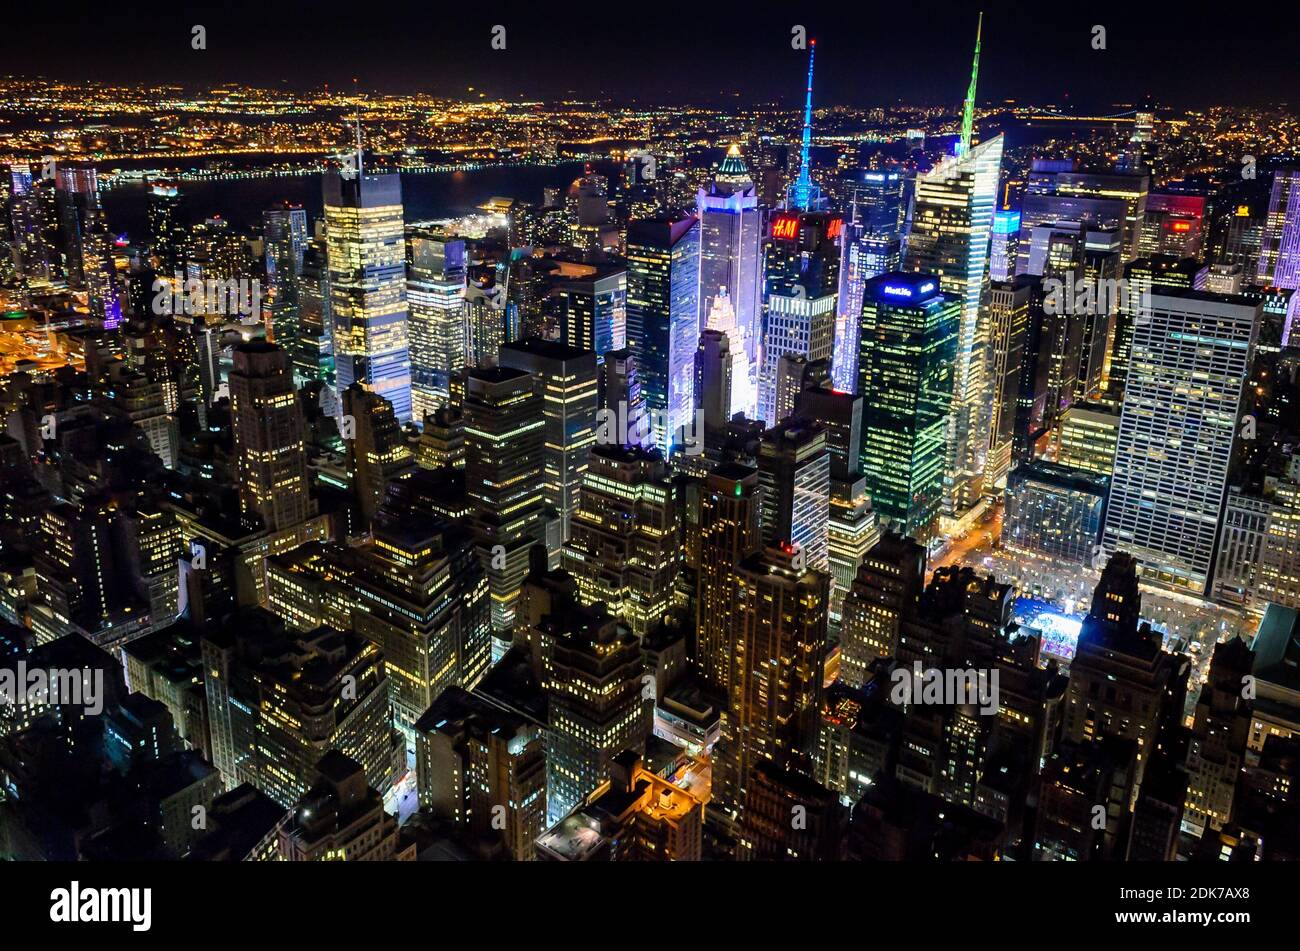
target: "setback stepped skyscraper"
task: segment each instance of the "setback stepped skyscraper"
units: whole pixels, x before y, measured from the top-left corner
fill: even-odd
[[[494,634],[509,639],[520,585],[528,567],[528,549],[545,540],[548,520],[544,481],[546,420],[543,414],[543,400],[535,380],[526,370],[498,367],[471,371],[467,377],[464,402],[466,453],[466,488],[474,511],[473,520],[478,535],[479,555],[488,575]]]
[[[701,330],[719,330],[727,333],[733,351],[743,362],[732,361],[735,377],[728,416],[741,412],[752,419],[755,414],[761,297],[761,255],[763,207],[759,203],[756,187],[737,145],[732,145],[713,180],[697,194],[697,212],[700,222],[700,245],[699,312]]]
[[[582,603],[603,602],[641,636],[660,621],[672,605],[673,590],[682,556],[678,525],[679,491],[657,451],[625,446],[598,446],[591,451],[564,551],[563,564],[576,581]]]
[[[277,532],[305,521],[314,510],[309,491],[303,415],[294,390],[287,351],[277,345],[256,340],[236,346],[229,380],[235,456],[239,464],[239,486],[241,509],[246,515],[258,515],[265,527]]]
[[[543,657],[543,686],[547,694],[549,719],[546,740],[547,798],[549,820],[556,823],[599,785],[614,757],[626,749],[641,749],[650,730],[650,705],[643,695],[642,675],[645,668],[639,641],[628,627],[601,607],[561,606],[544,615],[534,629]]]
[[[807,565],[789,545],[770,546],[736,564],[729,646],[728,711],[724,719],[712,786],[715,803],[734,818],[744,802],[752,771],[765,760],[787,770],[807,766],[815,745],[826,636],[830,576]]]
[[[564,538],[568,537],[570,520],[578,502],[579,487],[588,469],[588,456],[597,439],[598,380],[596,353],[578,349],[556,341],[529,338],[503,345],[499,351],[500,367],[523,370],[532,375],[542,399],[542,412],[545,422],[544,432],[543,473],[546,501],[559,516]]]
[[[372,540],[357,551],[358,570],[349,582],[354,589],[353,628],[382,648],[389,667],[393,724],[413,742],[413,724],[445,688],[453,686],[472,688],[489,667],[491,656],[490,615],[488,584],[467,527],[416,516],[403,510],[385,511],[375,521]]]
[[[412,420],[411,378],[405,265],[406,261],[400,176],[393,174],[373,175],[364,173],[359,151],[353,168],[327,174],[324,179],[324,198],[331,310],[333,321],[335,364],[338,388],[343,389],[357,381],[390,401],[401,423]]]

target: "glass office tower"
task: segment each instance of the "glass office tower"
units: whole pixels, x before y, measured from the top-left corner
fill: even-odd
[[[864,290],[858,390],[864,402],[861,465],[876,512],[896,531],[927,543],[936,533],[942,500],[946,433],[953,402],[954,369],[961,315],[961,299],[940,289],[938,276],[895,272],[870,279]]]
[[[412,408],[403,214],[400,178],[397,174],[367,175],[358,168],[354,171],[331,172],[324,177],[324,202],[331,311],[333,320],[335,368],[338,389],[345,389],[355,381],[389,400],[402,423],[411,421]]]
[[[699,337],[700,228],[694,215],[675,220],[663,219],[631,222],[628,229],[627,331],[629,348],[635,353],[647,412],[651,414],[654,444],[667,457],[683,426],[692,424],[694,413],[694,360]]]
[[[1170,289],[1151,294],[1151,319],[1134,324],[1131,363],[1124,395],[1104,539],[1105,552],[1125,551],[1136,557],[1145,582],[1196,595],[1204,595],[1212,567],[1245,382],[1258,331],[1262,305],[1242,297]]]
[[[943,162],[917,178],[912,230],[909,236],[904,270],[937,276],[941,290],[959,297],[961,308],[953,386],[953,402],[947,438],[944,513],[957,517],[969,510],[982,496],[992,402],[991,381],[988,371],[988,327],[980,318],[982,301],[988,285],[989,250],[1004,140],[1001,134]]]

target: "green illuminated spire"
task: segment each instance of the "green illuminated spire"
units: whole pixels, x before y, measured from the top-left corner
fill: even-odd
[[[980,47],[982,31],[982,10],[979,16],[971,79],[964,105],[959,152],[960,156],[969,153],[973,129],[975,100],[979,65]]]

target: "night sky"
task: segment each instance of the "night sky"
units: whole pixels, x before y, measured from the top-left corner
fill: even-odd
[[[0,73],[123,82],[247,83],[312,88],[324,83],[395,92],[422,90],[445,95],[556,99],[567,96],[661,103],[798,102],[805,60],[789,46],[791,25],[802,24],[818,39],[817,100],[822,103],[957,102],[964,94],[979,4],[973,3],[755,3],[748,0],[625,0],[621,3],[507,2],[318,2],[119,3],[89,5],[67,2],[9,7],[0,34]],[[1009,98],[1089,107],[1153,99],[1170,105],[1300,103],[1300,18],[1293,3],[1206,7],[1187,3],[1080,4],[986,2],[980,101]],[[197,22],[207,27],[208,49],[192,51],[189,28]],[[494,24],[506,26],[507,50],[489,48]],[[1107,50],[1092,50],[1093,24],[1106,26]]]

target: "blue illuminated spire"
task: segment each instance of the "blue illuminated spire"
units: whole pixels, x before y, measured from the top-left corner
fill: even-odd
[[[820,188],[811,180],[810,169],[811,128],[812,124],[812,100],[815,46],[816,40],[809,41],[809,58],[805,108],[801,145],[801,164],[798,178],[787,192],[787,208],[806,211],[815,209],[821,205]]]

